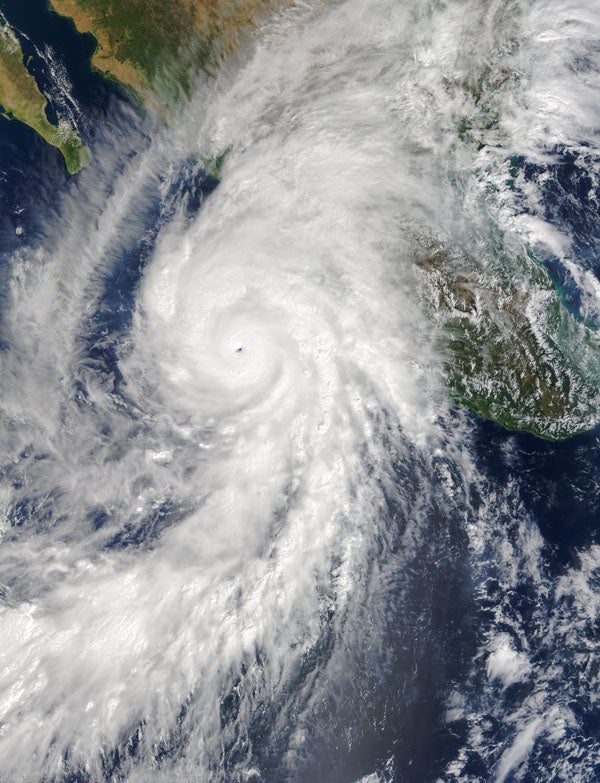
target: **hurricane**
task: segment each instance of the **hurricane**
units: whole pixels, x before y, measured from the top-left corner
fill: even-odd
[[[59,192],[45,194],[43,228],[23,231],[2,262],[0,408],[2,541],[0,547],[0,778],[4,781],[258,782],[323,783],[595,781],[600,771],[597,719],[598,548],[592,528],[560,546],[552,507],[568,518],[598,510],[598,320],[600,309],[597,244],[600,13],[586,0],[453,1],[310,0],[269,11],[236,50],[197,74],[191,94],[167,122],[153,119],[125,100],[116,99],[93,141],[93,161]],[[583,421],[563,472],[556,465],[564,445],[512,432],[478,418],[464,403],[477,367],[439,308],[441,285],[454,303],[469,289],[470,323],[510,324],[516,307],[570,390],[586,389],[555,426]],[[570,507],[533,475],[541,463],[561,477]],[[78,114],[65,69],[45,50],[60,78],[60,99]],[[563,204],[584,190],[587,199],[583,230]],[[548,209],[550,185],[559,181],[568,195]],[[541,409],[554,415],[553,379]],[[494,309],[492,291],[511,299],[504,309]],[[473,396],[482,400],[492,386],[484,377]],[[512,358],[493,359],[511,371]]]

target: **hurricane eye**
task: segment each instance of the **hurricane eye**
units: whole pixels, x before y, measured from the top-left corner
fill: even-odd
[[[244,349],[244,345],[241,343],[236,343],[233,348],[234,353],[238,354],[242,353]]]

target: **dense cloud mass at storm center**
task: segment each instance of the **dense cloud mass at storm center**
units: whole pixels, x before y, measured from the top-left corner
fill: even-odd
[[[98,144],[95,161],[63,197],[42,243],[26,244],[11,257],[3,319],[2,413],[4,538],[1,549],[0,778],[7,781],[353,781],[376,771],[387,781],[402,764],[447,781],[508,780],[511,774],[538,766],[527,781],[564,780],[561,764],[581,747],[575,780],[592,780],[599,753],[573,706],[581,683],[557,692],[555,654],[584,638],[595,616],[594,549],[557,579],[547,573],[539,525],[519,500],[518,477],[497,481],[479,465],[467,415],[449,405],[437,324],[424,311],[414,247],[422,238],[485,257],[491,221],[511,248],[527,242],[566,247],[570,238],[535,214],[537,193],[530,182],[528,218],[521,217],[501,176],[508,153],[544,162],[556,145],[592,144],[597,117],[598,52],[589,45],[600,22],[584,3],[402,2],[349,0],[332,6],[296,7],[267,22],[250,50],[207,81],[168,128],[142,127]],[[463,145],[456,136],[456,118],[477,106],[461,87],[482,72],[494,86],[495,143]],[[419,750],[435,723],[457,726],[437,766]],[[598,301],[595,278],[580,273],[591,316]],[[543,747],[561,748],[552,773],[543,766]],[[546,655],[532,661],[544,627]],[[207,173],[224,156],[219,183]],[[494,213],[485,198],[496,187]]]

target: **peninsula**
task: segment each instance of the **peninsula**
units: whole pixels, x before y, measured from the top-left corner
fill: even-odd
[[[89,161],[90,153],[84,145],[75,129],[59,118],[58,125],[51,124],[46,115],[47,99],[40,90],[33,75],[29,72],[20,41],[2,13],[0,11],[0,114],[9,119],[21,121],[32,128],[50,144],[59,149],[63,156],[69,173],[75,173]]]

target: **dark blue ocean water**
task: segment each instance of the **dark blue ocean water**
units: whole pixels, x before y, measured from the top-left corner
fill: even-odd
[[[381,671],[371,672],[372,695],[364,701],[333,698],[314,719],[311,757],[299,763],[298,780],[349,783],[393,760],[393,779],[405,783],[434,782],[466,740],[460,726],[445,727],[443,717],[448,690],[466,677],[478,644],[478,624],[484,624],[486,608],[475,605],[465,537],[459,516],[433,504],[429,511],[432,543],[426,555],[430,567],[397,575],[397,588],[390,584],[387,638],[388,653]],[[510,432],[472,415],[472,452],[480,471],[501,487],[516,478],[519,506],[536,521],[544,539],[547,571],[553,579],[578,564],[580,550],[600,541],[600,429],[554,444],[526,434]],[[179,175],[165,195],[159,177],[153,194],[145,194],[140,236],[117,253],[97,309],[91,316],[85,338],[84,358],[109,382],[115,395],[122,393],[117,357],[120,340],[129,328],[141,274],[152,252],[158,229],[181,203],[191,218],[219,183],[191,161],[183,161]],[[20,123],[0,119],[0,249],[5,267],[21,244],[42,241],[48,224],[59,220],[61,196],[72,184],[60,154]],[[79,130],[93,152],[98,137],[112,125],[130,122],[133,115],[126,93],[90,70],[93,38],[77,34],[70,22],[49,12],[44,0],[1,0],[0,7],[12,25],[23,34],[23,50],[32,57],[31,69],[44,83],[44,63],[35,48],[50,44],[67,70],[83,119]],[[574,238],[574,251],[586,267],[597,273],[600,266],[600,220],[588,194],[594,187],[582,158],[563,150],[544,182],[547,217],[567,228]],[[281,738],[272,735],[269,706],[265,705],[247,737],[266,778],[281,783]],[[575,313],[580,305],[576,285],[554,259],[544,259]],[[335,641],[326,637],[306,662],[299,679],[311,678]],[[591,737],[600,734],[600,721],[585,703],[573,707]],[[117,775],[123,754],[135,757],[135,743],[107,755],[106,776]],[[223,726],[235,716],[235,697],[225,693],[220,710]],[[140,542],[148,531],[132,530],[110,544],[116,548]],[[538,600],[525,589],[508,599],[524,617],[528,600]],[[492,774],[481,759],[472,758],[472,771],[484,781]],[[413,463],[397,465],[398,480],[410,484]],[[520,160],[527,177],[538,177],[540,169]],[[157,758],[178,753],[175,740],[170,748],[157,749]],[[238,749],[225,749],[225,756],[233,765]],[[64,780],[86,780],[84,773],[72,772]],[[337,686],[352,692],[352,681]],[[533,774],[523,780],[540,782]]]
[[[127,97],[123,89],[103,78],[91,69],[90,62],[96,43],[91,34],[80,35],[69,20],[50,11],[46,0],[1,0],[0,9],[19,37],[29,69],[42,90],[52,93],[52,76],[43,56],[48,46],[55,58],[65,69],[72,86],[71,94],[82,113],[77,117],[78,129],[84,143],[93,150],[98,136],[109,122],[128,122],[121,108]],[[31,129],[19,122],[0,117],[0,250],[5,254],[43,235],[48,222],[57,218],[62,193],[71,180],[60,152],[46,143]],[[51,102],[48,113],[50,121],[57,122]],[[22,229],[23,233],[17,236],[16,228]]]

